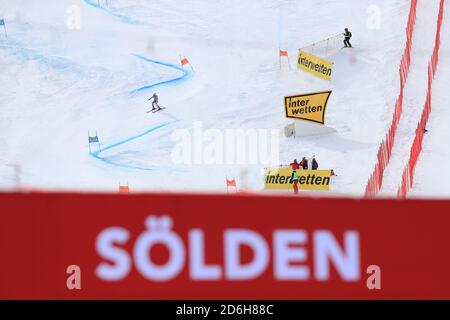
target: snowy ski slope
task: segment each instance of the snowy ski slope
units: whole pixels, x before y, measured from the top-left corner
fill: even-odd
[[[441,32],[441,46],[439,56],[439,66],[433,83],[432,94],[432,110],[427,127],[428,131],[424,139],[421,157],[416,167],[414,184],[410,195],[413,197],[429,197],[450,198],[450,168],[447,163],[450,158],[450,137],[449,130],[450,116],[448,85],[450,82],[450,20],[448,16],[450,8],[448,1],[443,9],[448,18],[444,17]]]
[[[385,171],[383,184],[380,194],[386,196],[394,195],[401,182],[401,178],[403,170],[409,158],[409,153],[415,134],[416,127],[421,115],[426,96],[427,82],[427,72],[428,62],[433,52],[436,30],[436,23],[429,23],[437,21],[439,5],[439,1],[419,1],[417,5],[417,14],[412,41],[411,62],[411,66],[410,73],[406,82],[404,91],[403,110],[398,129],[391,160]]]
[[[368,8],[373,1],[277,0],[247,1],[111,0],[108,7],[98,7],[95,0],[0,0],[0,13],[7,21],[8,39],[0,37],[0,179],[0,188],[12,188],[16,182],[13,166],[20,165],[20,180],[23,185],[39,189],[116,191],[119,182],[129,183],[132,190],[180,190],[225,191],[225,176],[237,178],[239,184],[255,190],[262,189],[262,165],[177,165],[172,162],[171,153],[176,143],[169,137],[177,129],[190,129],[200,120],[204,129],[282,129],[286,122],[283,109],[283,96],[333,89],[325,122],[338,131],[334,134],[282,140],[280,146],[280,164],[287,164],[294,158],[315,154],[322,168],[333,168],[339,175],[333,182],[333,193],[360,196],[376,159],[376,151],[390,120],[398,90],[398,67],[405,39],[404,29],[409,7],[406,1],[383,0],[377,2],[381,21],[378,29],[369,23]],[[342,31],[345,26],[351,28],[355,49],[341,51],[330,58],[334,63],[332,81],[327,83],[295,69],[297,48]],[[98,132],[103,151],[89,155],[87,136],[89,130]],[[80,9],[81,29],[71,30],[66,26],[72,4]],[[149,96],[158,91],[161,105],[167,108],[163,113],[147,114]],[[289,50],[292,68],[279,69],[277,53],[280,46]],[[189,58],[196,72],[178,67],[180,54]]]

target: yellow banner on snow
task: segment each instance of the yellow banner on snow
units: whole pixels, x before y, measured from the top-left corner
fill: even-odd
[[[300,170],[297,171],[299,177],[298,186],[299,190],[320,190],[329,191],[331,176],[331,170]],[[293,170],[289,168],[267,168],[265,175],[265,190],[293,190],[293,183],[291,180]]]
[[[298,60],[298,68],[313,75],[325,80],[330,80],[332,72],[333,63],[313,55],[304,51],[300,50]]]
[[[325,92],[320,92],[298,95],[288,96],[284,98],[285,112],[287,118],[292,118],[299,119],[316,122],[317,123],[324,124],[325,112],[328,101],[332,91],[323,91]]]

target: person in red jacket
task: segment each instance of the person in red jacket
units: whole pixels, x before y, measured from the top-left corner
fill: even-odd
[[[300,168],[300,165],[297,161],[297,159],[294,159],[293,163],[290,164],[291,168],[294,170],[296,170]]]
[[[305,170],[309,169],[308,168],[308,159],[307,161],[306,157],[303,157],[301,162],[299,163],[300,167],[304,169]]]

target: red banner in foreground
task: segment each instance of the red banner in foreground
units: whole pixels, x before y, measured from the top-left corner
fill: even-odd
[[[414,201],[313,199],[293,197],[268,197],[245,195],[91,195],[61,194],[0,194],[0,299],[420,299],[450,299],[450,201]]]

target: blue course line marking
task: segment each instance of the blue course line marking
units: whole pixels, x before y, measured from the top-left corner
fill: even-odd
[[[100,4],[99,4],[98,0],[84,0],[85,3],[95,8],[100,9],[106,12],[119,19],[123,22],[130,24],[139,25],[144,25],[143,23],[136,20],[134,20],[129,17],[118,12],[118,10],[107,7]],[[99,0],[102,1],[104,0]]]
[[[23,58],[29,60],[33,59],[57,69],[65,71],[67,69],[73,67],[77,68],[78,66],[72,62],[61,57],[52,57],[52,59],[40,54],[33,50],[10,45],[0,45],[0,48],[11,49],[16,50],[15,54],[19,55]],[[120,146],[145,136],[155,131],[179,120],[178,119],[173,121],[157,125],[140,134],[120,141],[103,148],[103,149],[96,152],[90,153],[91,156],[108,164],[124,168],[150,171],[154,169],[152,168],[135,166],[113,162],[109,159],[102,157],[101,153]],[[150,59],[138,54],[132,54],[136,57],[145,61],[174,69],[183,73],[182,75],[175,78],[138,88],[130,92],[130,94],[141,92],[158,86],[180,82],[186,79],[190,76],[190,72],[181,68],[176,65],[160,61]],[[112,9],[103,7],[95,2],[95,0],[84,0],[84,2],[98,9],[103,10],[112,15],[121,19],[123,22],[133,24],[141,24],[134,21],[128,17],[123,15]]]
[[[112,149],[124,144],[142,137],[150,133],[168,125],[173,122],[169,122],[167,123],[161,124],[153,127],[142,133],[137,135],[120,141],[103,148],[101,150],[91,153],[91,156],[106,163],[116,166],[131,169],[135,169],[139,170],[150,171],[154,168],[136,166],[124,164],[114,162],[106,158],[100,156],[100,154],[104,152]]]
[[[148,171],[154,170],[153,168],[147,167],[142,167],[118,163],[106,158],[99,156],[104,152],[120,146],[145,136],[159,129],[177,121],[176,119],[175,121],[162,124],[155,126],[144,132],[135,136],[119,141],[91,154],[95,158],[111,165],[124,168]],[[159,82],[141,87],[131,91],[130,94],[134,94],[159,86],[177,83],[187,79],[191,73],[176,65],[151,59],[138,54],[133,54],[135,57],[151,63],[164,66],[182,72],[182,75],[175,78]],[[96,8],[104,11],[120,19],[125,23],[141,25],[143,24],[133,20],[128,17],[117,12],[117,10],[104,7],[95,2],[95,0],[84,0],[85,3]]]
[[[170,84],[178,83],[182,81],[186,80],[189,78],[190,74],[188,71],[183,69],[176,65],[164,62],[151,59],[148,58],[138,54],[132,54],[136,57],[143,60],[154,64],[161,65],[180,71],[182,74],[181,76],[168,80],[144,86],[131,91],[130,94],[134,94],[159,86]]]
[[[162,124],[161,124],[151,128],[143,133],[137,135],[120,141],[91,154],[95,158],[111,165],[124,168],[140,170],[149,171],[153,170],[153,168],[141,167],[119,163],[115,162],[111,160],[100,156],[100,154],[106,151],[120,146],[145,136],[151,133],[160,128],[164,127],[177,121],[178,120]],[[168,63],[151,59],[138,54],[132,54],[136,57],[145,61],[175,69],[182,72],[182,75],[173,79],[168,80],[145,86],[134,90],[129,93],[132,94],[140,92],[159,86],[167,84],[171,84],[182,81],[188,78],[190,74],[187,70],[183,70],[183,69],[175,65]]]
[[[37,52],[36,50],[22,47],[17,43],[5,45],[0,44],[0,49],[5,49],[9,51],[13,54],[19,59],[23,61],[33,60],[62,72],[66,72],[70,71],[79,74],[85,75],[86,73],[79,65],[65,58],[57,56],[45,56]]]

